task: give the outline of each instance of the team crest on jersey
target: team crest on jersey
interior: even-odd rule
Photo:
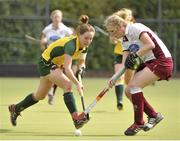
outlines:
[[[132,52],[137,52],[139,49],[140,48],[139,45],[135,44],[131,44],[129,47],[129,51]]]
[[[51,36],[49,39],[52,41],[55,41],[60,38],[57,36]]]

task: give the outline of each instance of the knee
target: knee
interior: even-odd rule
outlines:
[[[128,99],[131,99],[131,94],[129,92],[128,88],[125,89],[125,94]]]
[[[130,95],[130,88],[131,88],[128,84],[125,89],[125,93],[127,97]]]
[[[139,87],[134,85],[128,85],[125,90],[125,92],[126,96],[130,96],[129,95],[137,93],[142,92],[142,88]]]
[[[42,94],[34,93],[33,95],[34,99],[38,101],[41,100],[45,99],[45,98],[47,94]]]

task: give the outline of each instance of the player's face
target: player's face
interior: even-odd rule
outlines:
[[[93,39],[95,33],[93,32],[85,32],[84,34],[80,35],[79,36],[80,43],[80,47],[85,48],[83,47],[88,47],[91,43]]]
[[[55,23],[60,23],[62,19],[62,15],[58,13],[57,13],[53,15],[52,18],[52,22]]]
[[[109,34],[110,38],[115,39],[119,39],[124,36],[124,30],[123,26],[109,26],[108,25],[107,30]]]

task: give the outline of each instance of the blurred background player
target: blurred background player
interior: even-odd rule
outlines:
[[[65,36],[70,36],[73,32],[73,30],[65,25],[64,24],[62,21],[63,15],[62,11],[61,11],[57,9],[53,11],[52,10],[50,17],[52,21],[52,23],[51,23],[43,29],[41,37],[41,46],[40,46],[42,51],[44,51],[48,46],[49,45],[53,42],[60,38],[67,37]],[[50,90],[48,94],[48,102],[51,106],[54,102],[54,96],[56,91],[57,85],[54,84],[52,88]]]
[[[151,129],[163,119],[161,113],[155,111],[153,107],[148,103],[144,96],[142,89],[147,86],[158,80],[167,80],[171,77],[173,69],[173,63],[171,55],[164,43],[161,40],[151,29],[144,25],[140,23],[129,24],[129,23],[119,16],[115,15],[110,15],[105,21],[105,25],[110,37],[117,39],[123,38],[123,43],[135,41],[139,41],[140,45],[138,50],[135,52],[130,52],[130,46],[123,46],[124,53],[123,54],[123,64],[125,65],[126,69],[135,70],[135,73],[133,77],[129,82],[125,90],[126,95],[132,102],[134,109],[134,123],[125,131],[125,135],[135,135],[141,130],[148,131]],[[148,115],[148,121],[145,125],[143,117],[143,111]],[[109,79],[109,87],[112,87],[114,85],[113,78]],[[141,59],[145,57],[145,55],[147,59],[149,56],[149,60],[145,60]],[[151,58],[152,55],[155,58]]]
[[[113,44],[115,44],[114,51],[114,68],[115,74],[122,66],[122,55],[123,53],[122,46],[121,42],[116,40],[110,39]],[[116,82],[115,87],[115,91],[117,103],[117,106],[118,110],[122,110],[123,108],[123,101],[124,85],[124,75]]]
[[[120,80],[116,82],[115,87],[115,91],[117,102],[117,108],[120,110],[124,109],[123,108],[123,98],[124,88],[124,84],[126,82],[126,84],[128,83],[129,79],[131,79],[133,72],[134,71],[130,71],[126,73],[126,80],[124,77],[124,75],[119,79]],[[115,74],[122,66],[122,59],[123,53],[122,42],[119,40],[110,38],[111,42],[115,44],[114,51],[114,68]],[[114,13],[112,13],[121,17],[125,20],[130,23],[134,23],[135,21],[135,19],[134,19],[132,11],[126,8],[123,8],[118,11]],[[124,78],[125,80],[125,82],[124,82]]]
[[[88,23],[89,19],[87,15],[82,15],[80,19],[81,23],[76,30],[77,35],[73,35],[69,37],[65,37],[57,40],[51,44],[45,49],[40,58],[38,65],[38,69],[40,76],[40,82],[37,91],[34,92],[26,96],[25,99],[16,104],[9,105],[9,109],[11,122],[14,127],[17,123],[16,121],[21,112],[27,108],[35,104],[40,100],[43,100],[47,95],[50,88],[55,84],[63,90],[64,101],[66,106],[70,113],[75,126],[77,129],[81,127],[88,121],[86,115],[82,114],[78,114],[72,90],[72,83],[76,86],[79,93],[81,94],[83,90],[83,84],[80,82],[78,80],[74,74],[72,68],[72,60],[81,60],[80,68],[85,67],[85,57],[87,53],[89,45],[90,45],[94,37],[95,33],[95,29]]]

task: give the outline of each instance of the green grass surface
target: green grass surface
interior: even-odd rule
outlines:
[[[81,130],[83,135],[79,137],[74,136],[75,129],[71,120],[70,114],[68,113],[63,101],[62,91],[58,89],[55,99],[55,104],[51,106],[47,104],[47,99],[41,101],[37,104],[22,112],[22,116],[18,118],[18,123],[17,127],[12,127],[9,121],[9,113],[7,108],[9,104],[16,103],[23,99],[27,94],[35,90],[39,82],[38,78],[0,78],[0,140],[45,140],[114,140],[180,140],[180,80],[176,79],[172,80],[168,82],[164,81],[160,82],[157,82],[155,86],[150,86],[144,89],[145,96],[153,106],[165,116],[164,120],[152,130],[148,132],[141,131],[137,135],[132,137],[128,137],[124,135],[124,131],[133,123],[133,115],[132,106],[125,96],[124,99],[124,108],[121,112],[116,109],[116,101],[115,97],[114,90],[110,90],[94,108],[91,113],[92,119]],[[106,85],[108,79],[84,79],[85,91],[85,101],[87,106],[93,100],[100,90],[101,91]],[[80,98],[76,90],[74,92],[76,98],[76,102],[80,111],[82,111],[81,103]],[[144,115],[145,120],[147,115]]]

